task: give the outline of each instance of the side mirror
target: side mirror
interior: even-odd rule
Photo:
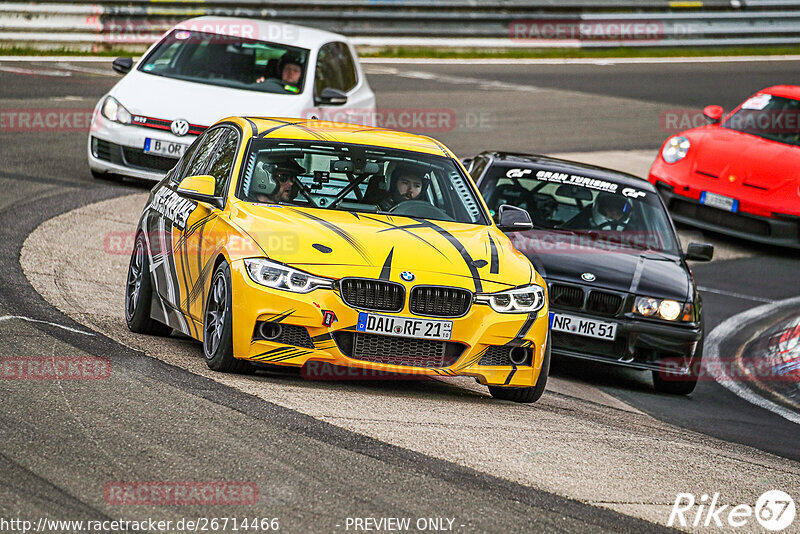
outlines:
[[[348,100],[347,94],[337,89],[329,88],[324,88],[321,94],[315,97],[315,104],[320,105],[329,105],[338,106],[346,104]]]
[[[685,254],[687,260],[700,261],[709,261],[713,259],[714,246],[710,244],[700,243],[689,243]]]
[[[195,200],[211,204],[216,207],[221,209],[224,207],[223,198],[214,196],[216,184],[214,177],[209,175],[202,175],[198,176],[190,176],[183,179],[178,186],[177,193],[182,196]]]
[[[724,111],[722,107],[718,105],[708,105],[703,110],[703,114],[712,124],[720,122],[723,115]]]
[[[503,204],[498,208],[497,225],[500,230],[504,232],[524,231],[533,229],[533,224],[529,213],[525,210],[517,207]]]
[[[123,75],[128,73],[132,69],[133,63],[132,58],[128,57],[121,57],[115,59],[112,63],[112,69],[116,72]]]

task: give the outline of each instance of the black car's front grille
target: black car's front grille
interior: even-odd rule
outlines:
[[[750,234],[762,236],[770,236],[770,226],[768,222],[744,215],[729,212],[703,205],[697,204],[676,198],[672,202],[670,208],[673,213],[737,231]]]
[[[560,284],[551,284],[549,298],[551,304],[557,307],[579,309],[583,306],[584,296],[583,290],[579,287]]]
[[[465,346],[459,343],[380,335],[355,332],[335,332],[334,338],[341,351],[350,358],[370,362],[410,367],[433,368],[444,368],[453,365],[463,353]]]
[[[593,313],[611,316],[615,315],[619,312],[623,302],[623,298],[619,295],[600,291],[593,290],[590,293],[586,303],[586,310]]]
[[[378,311],[397,312],[403,309],[405,298],[405,287],[397,283],[377,280],[354,278],[345,278],[340,281],[340,288],[342,299],[351,307]]]
[[[410,305],[410,311],[416,315],[443,317],[459,317],[465,314],[470,308],[473,296],[471,292],[465,289],[435,286],[417,286],[411,290]]]
[[[127,163],[132,166],[154,171],[161,171],[166,172],[173,168],[178,161],[178,159],[149,154],[145,154],[143,150],[124,146],[123,151],[124,157]]]

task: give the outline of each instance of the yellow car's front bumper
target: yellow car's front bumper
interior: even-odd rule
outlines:
[[[298,367],[310,362],[326,362],[333,365],[372,370],[377,373],[399,373],[436,376],[473,375],[481,384],[526,387],[536,385],[544,357],[548,327],[548,306],[543,307],[533,318],[524,313],[504,314],[496,312],[487,305],[473,304],[467,314],[458,318],[441,318],[453,322],[450,342],[464,345],[457,359],[442,367],[421,367],[380,363],[348,357],[334,338],[335,333],[355,331],[359,312],[345,304],[337,291],[319,289],[303,294],[273,289],[254,283],[246,272],[243,261],[239,260],[231,263],[233,348],[235,357],[256,362]],[[278,343],[256,338],[256,325],[263,321],[306,328],[309,337],[300,336],[295,344]],[[488,350],[508,350],[513,346],[521,346],[532,350],[530,365],[487,365],[482,359]],[[399,313],[381,312],[377,313],[402,317],[419,317],[409,312],[407,303]],[[336,320],[329,326],[323,325],[324,311],[334,312]],[[504,349],[491,349],[495,345]]]

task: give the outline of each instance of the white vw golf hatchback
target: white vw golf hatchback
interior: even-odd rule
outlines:
[[[363,116],[374,116],[375,97],[366,80],[353,47],[344,36],[307,27],[239,18],[198,17],[178,24],[148,50],[134,68],[131,58],[117,58],[113,64],[114,70],[125,75],[95,107],[88,143],[88,165],[95,177],[125,176],[159,181],[172,168],[197,135],[220,119],[229,116],[254,115],[308,118],[336,116],[337,120],[364,123]]]

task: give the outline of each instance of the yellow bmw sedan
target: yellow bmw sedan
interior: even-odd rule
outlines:
[[[527,258],[515,250],[503,232],[530,229],[531,221],[526,211],[502,205],[493,218],[464,168],[450,150],[431,138],[377,128],[312,120],[234,117],[221,120],[198,137],[171,171],[154,188],[140,218],[127,279],[125,311],[128,328],[137,333],[166,334],[175,329],[201,342],[208,367],[218,371],[247,372],[265,364],[301,367],[323,365],[396,375],[471,376],[487,387],[495,398],[534,403],[544,392],[550,361],[549,323],[546,285]]]

